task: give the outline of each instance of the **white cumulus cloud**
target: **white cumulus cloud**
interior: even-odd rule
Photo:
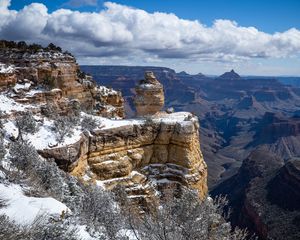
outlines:
[[[0,38],[15,40],[25,40],[42,43],[54,42],[73,52],[79,56],[90,57],[105,57],[114,56],[128,58],[133,56],[148,59],[193,59],[215,61],[237,61],[256,58],[278,58],[294,56],[300,53],[300,31],[294,28],[289,29],[284,32],[269,34],[252,27],[244,27],[233,21],[223,19],[215,20],[212,26],[206,26],[198,21],[182,19],[173,14],[157,12],[151,13],[142,10],[110,2],[105,2],[105,9],[99,12],[82,12],[65,9],[59,9],[49,14],[46,5],[36,3],[30,4],[19,11],[9,10],[10,0],[0,0]],[[96,1],[90,0],[91,5]]]

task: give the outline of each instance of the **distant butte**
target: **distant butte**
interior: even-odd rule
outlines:
[[[239,74],[237,74],[233,69],[229,72],[226,72],[217,78],[220,79],[226,79],[230,80],[239,79],[241,78]]]

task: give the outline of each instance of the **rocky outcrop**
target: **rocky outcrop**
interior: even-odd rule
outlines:
[[[153,73],[149,71],[145,73],[145,79],[140,81],[140,83],[135,87],[136,94],[134,102],[135,104],[137,116],[143,116],[152,115],[157,113],[163,108],[164,104],[164,96],[163,87],[156,78]]]
[[[44,88],[43,93],[56,88],[61,89],[62,97],[70,100],[74,99],[78,100],[82,109],[95,110],[98,115],[102,115],[108,117],[117,117],[122,118],[125,116],[122,96],[120,92],[114,91],[110,91],[109,94],[101,94],[103,93],[92,78],[81,72],[75,58],[71,54],[50,50],[41,49],[35,53],[15,48],[11,49],[2,48],[0,51],[0,62],[10,66],[14,66],[14,74],[7,75],[9,73],[2,74],[0,71],[0,87],[3,86],[13,85],[17,82],[22,82],[26,81],[31,83],[30,89],[34,89],[43,86]],[[18,95],[14,97],[19,98],[26,103],[26,101],[31,102],[36,96],[30,96]],[[37,93],[36,100],[45,99],[38,94]],[[45,95],[50,95],[53,93],[48,93]]]
[[[17,79],[14,68],[11,66],[6,66],[5,64],[1,64],[0,62],[0,90],[2,89],[6,89],[11,86],[15,85]]]
[[[123,118],[125,117],[124,104],[124,100],[121,93],[110,88],[107,88],[103,86],[101,86],[97,89],[98,90],[93,92],[93,96],[97,101],[97,103],[95,107],[96,109],[96,114],[105,117],[111,118],[116,117]]]
[[[197,190],[202,199],[207,193],[207,187],[206,183],[207,173],[206,165],[199,147],[198,119],[194,117],[188,117],[189,113],[175,113],[162,116],[158,119],[153,118],[152,122],[142,120],[135,124],[129,124],[119,127],[95,131],[91,136],[83,136],[81,140],[75,144],[67,147],[61,148],[46,149],[40,152],[44,157],[53,157],[63,166],[68,165],[67,169],[74,175],[82,179],[97,183],[109,189],[113,188],[117,185],[123,185],[132,197],[144,200],[149,198],[156,191],[168,185],[181,185]],[[66,148],[72,149],[72,158],[68,157]]]

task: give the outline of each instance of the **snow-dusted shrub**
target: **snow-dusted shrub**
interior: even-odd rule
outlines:
[[[147,116],[146,118],[145,116],[144,126],[153,126],[155,123],[152,117],[151,116]]]
[[[74,116],[59,116],[61,117],[57,117],[54,121],[54,130],[56,134],[56,138],[59,143],[63,142],[66,136],[70,136],[73,134],[73,130],[72,130],[74,127],[78,122],[78,118]]]
[[[99,187],[95,186],[91,186],[86,188],[82,207],[80,215],[82,219],[82,223],[87,225],[90,233],[93,234],[93,232],[100,232],[104,234],[107,238],[105,239],[113,239],[115,240],[120,239],[117,235],[119,231],[123,228],[123,224],[122,217],[111,192],[103,190]]]
[[[42,240],[40,239],[49,240],[80,240],[77,234],[78,230],[74,227],[68,219],[50,219],[45,216],[41,216],[36,219],[33,224],[27,225],[19,225],[9,220],[5,215],[0,215],[0,239],[11,240],[18,240],[16,239],[25,240]]]
[[[30,112],[25,112],[24,114],[17,116],[15,122],[16,120],[16,125],[18,129],[19,135],[19,137],[22,141],[23,139],[23,134],[25,133],[29,133],[33,134],[34,133],[38,130],[37,125],[32,113]]]
[[[18,170],[22,170],[22,171],[31,169],[34,164],[38,161],[39,161],[39,156],[35,148],[29,142],[25,141],[14,141],[16,142],[11,142],[9,151],[10,157],[10,159],[12,163]]]
[[[83,130],[91,131],[95,129],[97,126],[98,125],[96,121],[93,117],[89,116],[84,116],[82,120],[81,121],[81,126]]]
[[[45,76],[42,83],[45,89],[47,90],[51,90],[56,87],[57,83],[57,79],[56,81],[55,77],[48,75],[46,76]]]
[[[20,227],[12,222],[4,215],[0,215],[0,239],[13,240],[18,239],[22,239],[22,232],[21,227]]]
[[[71,113],[70,115],[77,117],[77,121],[78,119],[78,118],[80,115],[81,110],[81,106],[80,102],[76,99],[73,99],[69,101],[69,105],[71,109]]]
[[[80,240],[80,239],[77,234],[78,230],[73,224],[73,223],[72,219],[56,218],[51,218],[47,220],[46,219],[47,216],[42,215],[36,219],[33,224],[28,226],[25,228],[25,232],[27,232],[27,239],[38,240],[42,239],[49,240]]]
[[[58,115],[58,111],[57,107],[54,104],[48,103],[45,105],[41,106],[41,113],[45,116],[51,119],[55,119]]]
[[[69,206],[73,210],[78,208],[82,201],[83,192],[82,187],[76,179],[57,167],[56,163],[52,160],[42,161],[34,167],[36,173],[35,180],[38,184],[41,187],[51,196],[64,203]]]
[[[6,153],[6,151],[4,143],[3,135],[2,135],[0,131],[0,161],[3,159]]]
[[[3,124],[3,120],[2,119],[4,115],[2,111],[0,109],[0,133],[1,135],[1,131],[4,127]]]
[[[232,230],[230,223],[227,222],[222,214],[223,208],[227,202],[224,198],[220,198],[215,201],[211,199],[205,199],[204,201],[200,201],[198,195],[186,189],[182,194],[180,198],[169,197],[158,202],[158,205],[152,207],[149,211],[142,215],[136,213],[130,206],[127,214],[128,218],[128,225],[139,239],[145,240],[162,239],[198,240],[207,239],[240,240],[247,240],[247,232],[236,229]]]

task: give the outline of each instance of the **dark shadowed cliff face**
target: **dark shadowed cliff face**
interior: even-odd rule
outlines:
[[[218,186],[212,191],[212,195],[227,194],[230,202],[230,206],[232,210],[231,220],[233,225],[242,227],[246,227],[252,232],[256,233],[260,239],[299,239],[300,228],[299,221],[300,214],[299,207],[299,183],[300,185],[299,174],[298,161],[289,162],[285,164],[282,159],[268,151],[268,149],[261,147],[250,154],[244,161],[239,171],[236,175],[225,181]]]
[[[257,234],[262,239],[298,239],[300,231],[299,216],[300,218],[300,183],[299,158],[294,158],[300,155],[299,148],[300,144],[299,117],[287,117],[281,114],[270,113],[268,112],[260,119],[252,123],[249,131],[254,133],[250,139],[253,140],[244,148],[245,152],[250,151],[249,156],[244,160],[242,165],[237,174],[217,185],[211,193],[215,196],[220,194],[228,196],[230,204],[233,211],[231,218],[232,224],[242,227],[246,227],[251,231]],[[289,161],[292,157],[295,160]]]
[[[267,187],[268,191],[267,198],[272,204],[276,204],[281,208],[290,211],[300,211],[300,163],[299,159],[295,159],[288,162],[279,170],[276,175],[269,183]]]

